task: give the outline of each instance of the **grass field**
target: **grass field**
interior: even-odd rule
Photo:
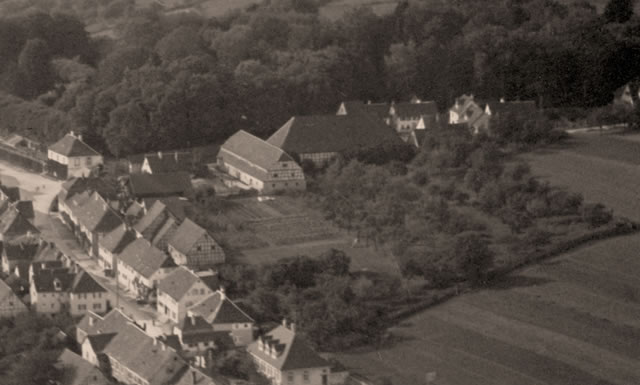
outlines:
[[[436,385],[496,384],[549,385],[562,384],[623,385],[640,383],[640,248],[640,234],[609,239],[581,247],[563,255],[512,273],[490,288],[468,293],[420,313],[391,329],[392,339],[388,344],[368,350],[341,354],[339,358],[354,370],[375,379],[387,376],[396,384],[424,384],[426,373],[436,372]],[[640,166],[640,136],[613,136],[583,135],[574,138],[568,145],[536,152],[525,157],[531,163],[534,173],[556,185],[584,194],[587,201],[600,202],[614,209],[617,214],[640,222]]]

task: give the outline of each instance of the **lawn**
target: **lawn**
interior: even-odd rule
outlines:
[[[566,384],[640,384],[640,297],[640,235],[632,234],[585,245],[562,255],[511,273],[489,288],[466,293],[447,302],[424,311],[391,328],[391,343],[361,351],[342,353],[339,358],[354,370],[372,378],[388,377],[396,384],[424,384],[427,373],[435,371],[437,385],[494,384],[534,384],[545,385]],[[543,150],[525,156],[532,166],[534,173],[554,185],[582,193],[588,202],[601,202],[614,209],[617,215],[640,221],[640,205],[638,195],[640,188],[640,142],[638,136],[616,136],[580,135],[565,146]]]

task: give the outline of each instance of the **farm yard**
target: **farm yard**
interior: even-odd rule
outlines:
[[[332,248],[343,250],[352,259],[352,269],[356,271],[364,270],[392,272],[399,272],[397,263],[391,255],[380,249],[365,245],[352,246],[354,238],[328,221],[324,220],[321,215],[304,206],[304,202],[292,197],[278,196],[273,200],[258,201],[256,197],[231,199],[225,200],[223,210],[211,218],[227,230],[217,234],[234,250],[231,254],[238,262],[257,264],[274,262],[281,258],[302,255],[313,257],[317,256]]]
[[[349,366],[372,378],[388,377],[397,384],[424,384],[427,373],[435,372],[437,385],[496,384],[591,384],[595,385],[640,383],[640,290],[640,235],[632,234],[589,244],[562,255],[514,272],[488,288],[467,293],[417,314],[391,329],[390,341],[383,346],[341,354],[339,358]],[[586,134],[574,137],[566,146],[541,150],[525,156],[536,175],[556,186],[582,193],[588,202],[600,202],[613,209],[616,215],[640,222],[640,206],[638,195],[640,188],[640,135],[608,135]]]

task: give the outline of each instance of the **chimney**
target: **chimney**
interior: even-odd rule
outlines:
[[[287,327],[287,322],[286,318],[283,318],[282,323],[282,327],[283,325],[286,329]]]
[[[81,135],[77,135],[77,139],[81,141],[83,141],[83,136]]]
[[[500,98],[500,103],[505,103],[505,98],[503,97]]]
[[[196,322],[195,321],[195,317],[193,315],[189,315],[190,320],[192,325],[195,326]]]
[[[157,154],[158,158],[161,159],[162,159],[162,151],[158,151]]]
[[[219,293],[220,291],[221,300],[225,300],[226,299],[226,295],[225,288],[222,286],[220,286]]]
[[[69,133],[70,136],[75,137],[75,134],[73,130],[72,129]]]

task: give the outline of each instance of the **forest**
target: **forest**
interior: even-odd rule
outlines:
[[[0,30],[0,124],[6,132],[19,132],[50,143],[72,129],[83,134],[88,142],[115,158],[146,151],[219,143],[240,128],[265,138],[294,114],[334,113],[341,100],[401,101],[415,94],[426,100],[435,100],[444,111],[458,94],[473,92],[484,99],[535,100],[540,107],[569,107],[587,108],[609,104],[616,89],[636,77],[640,42],[637,38],[640,21],[633,13],[631,0],[611,0],[601,15],[586,1],[566,5],[555,0],[463,1],[401,2],[392,14],[380,17],[367,8],[355,9],[334,22],[318,17],[318,0],[272,0],[210,20],[188,14],[165,15],[158,7],[136,8],[131,1],[112,1],[99,4],[92,0],[47,2],[6,2]],[[113,23],[116,37],[89,37],[84,24],[100,19]]]

